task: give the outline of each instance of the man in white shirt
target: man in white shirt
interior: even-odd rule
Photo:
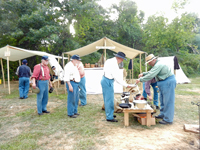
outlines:
[[[113,86],[114,80],[123,86],[130,88],[130,86],[124,81],[120,77],[120,72],[118,64],[122,62],[124,58],[126,61],[125,54],[122,52],[117,52],[119,53],[115,54],[114,53],[115,57],[107,60],[104,65],[104,74],[102,78],[101,83],[103,94],[105,109],[106,117],[107,121],[114,122],[119,122],[113,118],[117,116],[113,116],[114,110],[114,84]]]
[[[80,80],[80,75],[77,67],[79,64],[81,59],[80,59],[79,55],[73,55],[70,60],[72,60],[66,64],[64,68],[64,81],[66,81],[66,86],[68,94],[67,101],[67,110],[68,116],[72,118],[76,118],[79,114],[80,115],[78,112],[79,93],[79,89],[78,87]]]

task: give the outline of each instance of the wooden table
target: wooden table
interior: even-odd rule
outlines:
[[[146,116],[147,122],[147,126],[151,126],[151,114],[153,111],[153,109],[135,109],[125,108],[123,109],[124,115],[124,124],[125,126],[129,126],[129,113],[145,113],[148,115]]]

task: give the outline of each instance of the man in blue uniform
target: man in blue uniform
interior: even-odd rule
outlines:
[[[66,86],[68,94],[67,99],[67,113],[70,118],[75,118],[80,115],[78,112],[79,93],[79,88],[78,88],[80,80],[80,74],[77,67],[79,64],[81,60],[82,59],[78,56],[80,55],[73,55],[70,60],[72,60],[66,64],[64,68],[65,75],[64,76],[64,81],[66,81]]]
[[[24,99],[28,98],[28,94],[30,85],[29,82],[31,74],[31,71],[30,67],[27,66],[27,61],[25,58],[22,62],[22,65],[17,68],[16,74],[18,75],[19,79],[19,91],[20,99]]]
[[[132,86],[128,85],[124,80],[120,78],[120,70],[118,64],[119,64],[125,60],[126,60],[126,55],[122,52],[118,52],[118,53],[114,55],[116,56],[112,58],[107,60],[106,61],[104,65],[104,74],[102,78],[101,83],[103,95],[104,102],[105,108],[106,117],[107,121],[112,122],[118,122],[118,120],[114,119],[117,116],[113,115],[114,111],[114,80],[123,86],[130,88]]]

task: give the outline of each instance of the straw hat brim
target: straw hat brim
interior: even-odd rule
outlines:
[[[159,58],[157,57],[153,57],[153,58],[145,63],[146,64],[154,60],[155,59]]]

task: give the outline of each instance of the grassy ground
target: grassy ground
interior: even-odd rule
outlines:
[[[159,124],[150,127],[142,126],[132,117],[130,117],[130,126],[125,128],[124,127],[123,113],[117,114],[118,123],[110,123],[105,120],[105,112],[100,109],[103,103],[103,99],[102,95],[88,95],[88,104],[84,107],[79,107],[78,110],[81,115],[78,118],[74,119],[67,117],[67,110],[66,106],[67,100],[67,94],[64,93],[64,88],[61,86],[58,90],[58,97],[55,92],[49,95],[49,100],[47,108],[51,113],[40,116],[37,115],[36,100],[36,94],[32,93],[29,93],[29,99],[19,100],[18,87],[17,83],[13,83],[11,87],[11,94],[7,95],[7,89],[4,89],[2,84],[0,87],[0,150],[23,150],[36,149],[40,150],[53,149],[76,149],[74,150],[85,149],[124,149],[123,147],[119,148],[110,145],[109,141],[116,138],[116,130],[120,131],[123,133],[128,131],[131,132],[137,136],[138,132],[146,132],[158,130],[165,130],[164,126]],[[193,83],[187,84],[177,85],[176,91],[175,114],[175,125],[192,124],[198,124],[198,107],[191,104],[191,101],[196,102],[200,102],[200,78],[196,77],[191,79]],[[186,137],[180,139],[189,147],[182,146],[181,149],[188,148],[194,149],[190,145],[191,140]],[[119,98],[121,94],[115,94],[115,97]],[[180,148],[172,145],[171,149],[175,148],[178,149]],[[157,147],[151,149],[159,149],[158,145]],[[121,134],[117,134],[118,139],[120,135]],[[134,149],[140,149],[139,146]],[[198,137],[195,135],[189,135],[191,136]]]

